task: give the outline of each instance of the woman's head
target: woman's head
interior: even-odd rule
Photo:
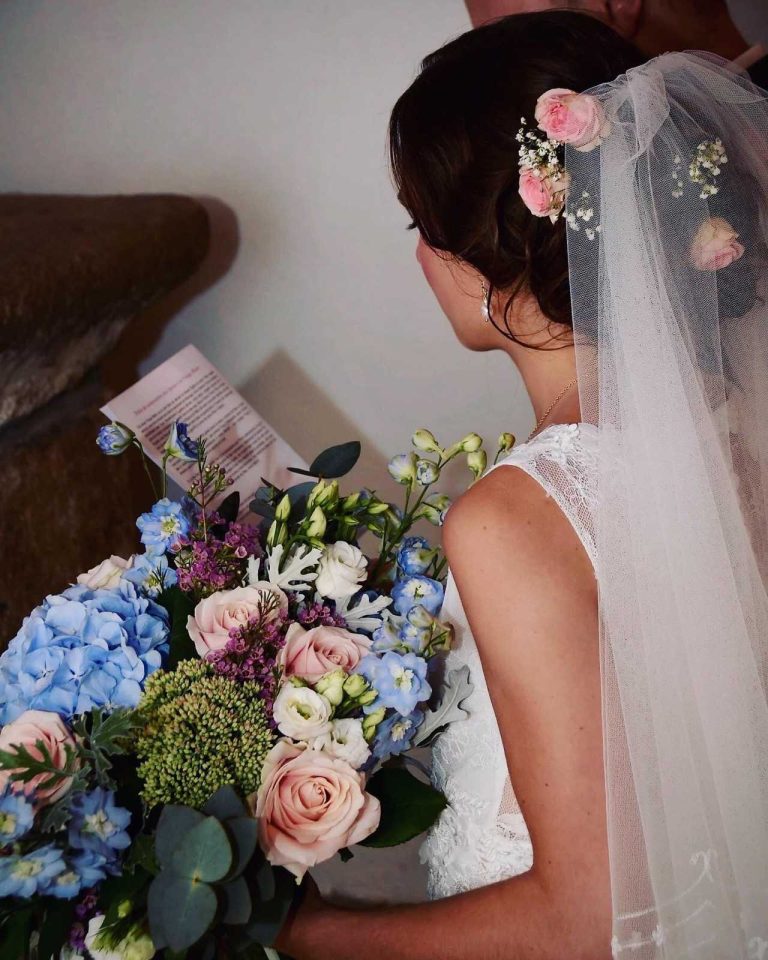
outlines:
[[[393,107],[389,130],[390,161],[398,196],[420,233],[418,256],[430,284],[463,343],[478,350],[499,345],[480,322],[481,276],[491,289],[493,323],[512,337],[526,327],[524,315],[544,316],[557,332],[571,327],[565,224],[531,216],[519,197],[517,133],[523,116],[531,122],[538,97],[555,86],[581,91],[613,79],[644,60],[640,52],[601,22],[584,14],[558,11],[510,16],[461,35],[422,60],[421,72]]]

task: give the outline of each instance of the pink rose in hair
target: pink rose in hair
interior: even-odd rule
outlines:
[[[0,750],[13,752],[14,748],[25,747],[34,758],[41,759],[43,755],[36,744],[39,740],[47,750],[56,769],[65,769],[67,762],[67,746],[74,750],[76,744],[72,734],[57,713],[37,710],[27,710],[15,720],[5,725],[0,732]],[[0,794],[10,782],[14,790],[23,793],[38,806],[54,803],[69,790],[72,782],[69,777],[47,787],[40,787],[49,778],[49,774],[39,774],[26,783],[11,780],[11,770],[0,770]]]
[[[577,93],[571,90],[562,88],[554,88],[541,95],[537,101],[535,109],[535,118],[538,125],[546,134],[548,138],[570,145],[581,151],[591,150],[606,138],[610,130],[610,126],[599,101],[591,95]]]
[[[541,217],[548,217],[554,222],[564,207],[569,178],[565,171],[556,176],[549,176],[539,171],[524,167],[520,172],[519,193],[525,205],[534,216]]]
[[[743,255],[745,251],[744,246],[738,242],[738,234],[727,220],[719,217],[707,218],[699,227],[691,244],[690,257],[695,268],[701,271],[715,271],[728,266]]]
[[[260,843],[268,861],[275,866],[283,866],[300,880],[308,869],[331,858],[341,849],[364,840],[377,829],[380,818],[379,800],[364,791],[364,776],[353,769],[349,764],[326,753],[299,746],[282,739],[272,748],[265,762],[262,784],[255,798],[255,815],[259,821]]]
[[[287,631],[285,644],[278,655],[278,664],[283,667],[287,676],[296,676],[313,683],[331,671],[341,669],[348,673],[353,671],[362,657],[368,653],[372,640],[362,635],[358,635],[338,627],[319,626],[307,631],[299,624],[293,623]]]

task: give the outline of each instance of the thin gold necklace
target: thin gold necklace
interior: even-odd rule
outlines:
[[[564,397],[572,387],[576,385],[579,377],[575,377],[572,381],[570,381],[562,391],[544,412],[537,422],[534,428],[529,435],[526,441],[527,442],[532,439],[542,425],[544,423],[555,407]]]

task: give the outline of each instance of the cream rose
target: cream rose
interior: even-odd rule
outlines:
[[[549,138],[572,146],[581,151],[590,151],[609,135],[610,127],[600,103],[595,97],[587,94],[579,94],[566,88],[554,88],[541,95],[537,101],[535,109],[535,118],[539,127]]]
[[[274,701],[273,716],[279,730],[286,736],[297,740],[308,741],[328,733],[331,729],[333,708],[327,698],[308,687],[294,686],[291,682],[284,684]]]
[[[329,755],[297,746],[287,741],[280,741],[272,749],[266,760],[262,784],[256,797],[255,815],[259,820],[260,842],[268,861],[275,866],[283,866],[301,880],[308,869],[329,859],[341,849],[364,840],[377,829],[380,818],[380,805],[378,800],[364,791],[364,777],[345,762]]]
[[[314,751],[322,751],[340,760],[347,762],[355,769],[362,767],[370,757],[370,748],[364,736],[361,720],[353,718],[347,718],[334,721],[331,730],[324,735],[313,740],[310,745]]]
[[[215,593],[199,602],[195,608],[193,615],[188,617],[187,628],[199,656],[203,657],[213,651],[223,648],[227,643],[230,630],[247,624],[249,619],[258,616],[265,603],[272,599],[277,602],[267,618],[273,618],[281,611],[287,611],[289,601],[283,591],[271,583],[260,581],[248,586]]]
[[[83,585],[91,589],[110,588],[117,586],[124,573],[131,565],[133,557],[126,560],[116,555],[112,555],[87,571],[77,576],[77,584]]]
[[[699,227],[692,242],[690,254],[693,265],[700,271],[714,271],[728,266],[743,255],[745,251],[744,246],[738,242],[738,234],[727,220],[719,217],[707,218]]]
[[[67,761],[66,747],[75,748],[75,739],[58,714],[51,712],[35,710],[27,710],[15,720],[4,726],[0,732],[0,750],[7,751],[15,747],[24,746],[34,758],[41,758],[42,754],[36,743],[41,740],[57,769],[65,769]],[[29,782],[11,781],[11,771],[3,768],[0,772],[0,793],[10,781],[14,788],[25,794],[39,806],[53,803],[65,794],[71,786],[71,778],[64,779],[51,786],[43,788],[39,785],[46,780],[48,775],[40,774],[32,778]]]
[[[560,176],[553,177],[542,175],[531,169],[527,168],[521,170],[519,180],[519,193],[525,205],[534,216],[545,217],[555,220],[564,207],[569,179],[565,172]]]
[[[295,676],[313,683],[334,670],[341,669],[348,673],[352,671],[369,651],[372,643],[371,639],[338,627],[319,626],[307,631],[299,624],[294,623],[288,629],[284,645],[278,655],[278,665],[282,667],[287,676]]]
[[[314,584],[316,591],[324,597],[335,600],[350,598],[358,591],[367,574],[367,560],[358,547],[344,541],[339,541],[326,547],[318,567],[318,574]]]

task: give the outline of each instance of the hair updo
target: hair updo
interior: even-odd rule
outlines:
[[[507,293],[500,329],[515,340],[508,316],[514,298],[524,289],[530,291],[545,316],[555,323],[572,326],[568,277],[565,223],[532,216],[518,195],[518,144],[516,137],[523,116],[532,123],[537,98],[547,90],[559,86],[580,92],[612,79],[645,61],[642,54],[605,24],[588,15],[563,11],[510,15],[460,35],[423,59],[418,76],[394,105],[389,124],[389,155],[398,197],[428,245],[468,263],[486,277],[491,288]]]

